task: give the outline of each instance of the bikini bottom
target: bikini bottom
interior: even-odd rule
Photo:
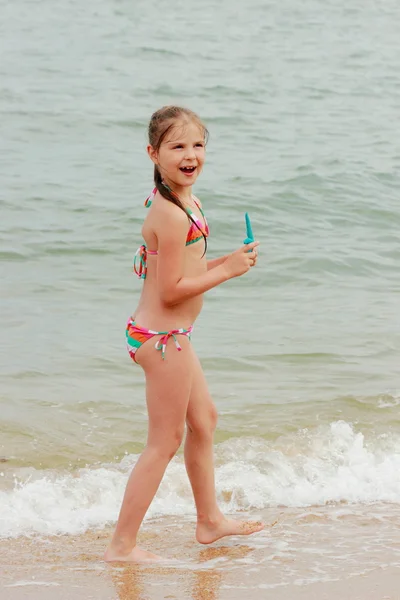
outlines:
[[[131,317],[127,322],[126,331],[126,338],[127,348],[130,355],[134,362],[136,362],[135,355],[138,349],[147,341],[156,336],[163,336],[157,340],[155,344],[155,349],[161,351],[161,356],[164,361],[167,344],[170,338],[173,338],[178,352],[182,349],[178,341],[176,336],[181,335],[185,335],[190,339],[193,328],[193,324],[187,329],[176,329],[169,331],[155,331],[145,328],[140,327]]]

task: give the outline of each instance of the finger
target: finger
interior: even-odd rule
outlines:
[[[252,242],[243,246],[242,249],[248,250],[246,251],[252,250],[258,246],[260,242],[259,241],[255,241],[253,242]]]

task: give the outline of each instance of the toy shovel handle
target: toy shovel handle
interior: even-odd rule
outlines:
[[[245,215],[246,229],[246,233],[247,237],[246,238],[243,242],[245,244],[249,244],[255,241],[250,220],[249,214],[246,211]]]

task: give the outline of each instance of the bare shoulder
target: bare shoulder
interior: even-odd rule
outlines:
[[[166,226],[187,226],[188,219],[186,213],[172,202],[162,197],[160,193],[156,195],[158,196],[154,199],[152,207],[153,211],[153,223],[157,226],[165,227]]]

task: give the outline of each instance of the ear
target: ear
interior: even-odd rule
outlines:
[[[148,145],[147,148],[147,152],[150,158],[154,164],[158,165],[158,151],[154,149],[151,145]]]

